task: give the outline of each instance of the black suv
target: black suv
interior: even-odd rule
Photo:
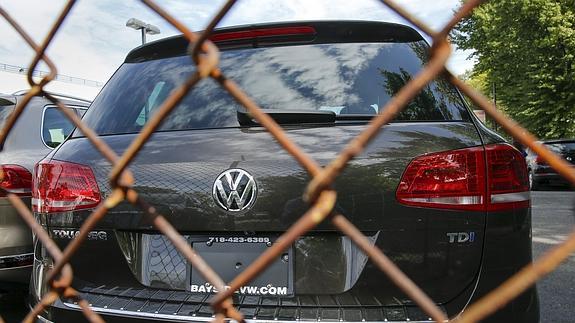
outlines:
[[[545,185],[571,186],[569,182],[560,175],[549,165],[545,161],[528,148],[526,158],[528,166],[529,176],[529,180],[532,190],[536,190]],[[557,139],[540,142],[547,148],[561,156],[575,168],[575,139]]]
[[[520,152],[488,130],[471,114],[459,92],[441,78],[425,88],[344,171],[333,186],[338,192],[337,208],[452,317],[531,262],[531,221],[529,188],[525,161]],[[290,227],[309,207],[301,197],[310,177],[303,168],[214,81],[208,78],[192,90],[161,126],[130,166],[136,178],[134,188],[178,229],[188,242],[226,281],[230,281]],[[364,130],[369,121],[427,62],[428,45],[412,27],[378,22],[329,22],[323,21],[257,25],[220,29],[210,38],[221,48],[221,69],[263,107],[308,154],[323,166],[333,159],[346,144]],[[107,321],[209,321],[213,313],[208,301],[215,291],[138,209],[125,202],[111,210],[72,259],[76,288]],[[234,295],[234,303],[249,321],[430,321],[348,238],[326,222],[296,241],[265,272]],[[196,68],[187,53],[188,42],[180,35],[134,49],[95,100],[83,121],[120,155],[158,107]],[[56,242],[64,249],[88,215],[111,191],[107,178],[111,166],[78,130],[62,146],[37,165],[34,180],[35,212]],[[535,288],[531,288],[489,319],[510,322],[538,322],[538,300]],[[43,316],[46,321],[78,321],[82,315],[74,301],[60,298]],[[38,245],[31,300],[37,300],[45,289],[43,279],[52,262]]]

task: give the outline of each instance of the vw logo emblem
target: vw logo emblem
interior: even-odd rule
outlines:
[[[213,197],[217,205],[227,211],[234,212],[238,212],[245,211],[251,207],[255,202],[257,193],[257,186],[253,177],[247,172],[241,169],[228,169],[219,175],[216,179],[213,185],[212,192]]]

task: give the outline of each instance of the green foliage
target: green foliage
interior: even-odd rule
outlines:
[[[463,80],[468,84],[478,91],[482,93],[492,101],[493,101],[493,84],[487,78],[487,73],[483,72],[472,71],[468,71],[458,77]],[[502,135],[506,136],[506,134],[501,132],[501,127],[487,115],[486,117],[485,125],[494,130]],[[467,102],[468,102],[473,110],[483,110],[474,104],[470,99],[466,97]],[[501,102],[497,102],[497,108],[506,112],[506,108]]]
[[[484,72],[468,71],[465,74],[458,76],[463,80],[469,85],[479,91],[483,93],[491,99],[493,99],[492,94],[492,85],[488,79],[488,75]]]
[[[485,94],[491,92],[491,86],[495,84],[498,102],[508,114],[541,138],[575,137],[575,8],[573,0],[499,0],[484,3],[468,18],[458,25],[452,34],[453,42],[461,48],[474,50],[473,56],[478,59],[478,63],[470,77]]]

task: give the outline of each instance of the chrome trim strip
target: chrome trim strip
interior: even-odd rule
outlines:
[[[25,254],[21,254],[5,256],[0,257],[0,261],[7,259],[9,260],[14,258],[21,257],[29,257],[32,262],[28,265],[16,266],[6,267],[0,268],[0,272],[5,271],[23,268],[31,267],[33,264],[33,260],[34,254],[32,253],[23,253]]]
[[[491,203],[501,203],[514,202],[527,201],[531,199],[530,191],[526,191],[524,192],[507,193],[501,194],[492,194],[491,197]]]
[[[32,264],[28,265],[14,267],[2,268],[0,268],[0,272],[5,271],[19,269],[31,267],[34,265]]]
[[[38,322],[39,320],[42,323],[54,323],[54,322],[49,320],[45,318],[40,315],[37,315]]]
[[[2,260],[6,258],[10,258],[23,257],[32,256],[35,254],[33,253],[25,253],[21,254],[12,255],[4,256],[0,256],[0,260]]]
[[[96,312],[100,313],[117,314],[126,316],[160,319],[165,319],[178,321],[207,322],[212,322],[213,317],[184,316],[154,313],[148,313],[133,311],[129,311],[110,309],[90,306],[90,308]],[[296,320],[292,321],[270,320],[246,319],[245,322],[250,323],[288,323],[303,322]],[[425,323],[436,322],[430,319],[429,321],[393,321],[399,323]],[[70,308],[81,310],[81,309],[78,305],[65,302],[63,302],[64,305]],[[359,322],[351,321],[341,321],[339,322],[352,323],[365,323],[365,321],[357,321]],[[237,323],[237,321],[228,319],[225,322],[232,323]],[[388,321],[368,321],[375,323],[381,322],[383,323]]]
[[[438,204],[459,205],[475,205],[482,204],[483,197],[479,195],[475,196],[464,196],[442,197],[415,198],[404,198],[402,199],[411,202],[432,203]]]

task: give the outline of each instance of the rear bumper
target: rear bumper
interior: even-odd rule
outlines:
[[[330,322],[341,321],[353,323],[366,322],[384,322],[388,321],[399,322],[434,322],[418,308],[414,306],[389,306],[389,307],[345,309],[341,308],[302,308],[290,307],[276,308],[263,306],[245,307],[240,306],[239,310],[244,314],[246,321],[255,323],[266,322],[277,322],[324,321]],[[106,322],[150,322],[160,320],[178,322],[209,322],[213,320],[212,309],[207,305],[199,305],[188,302],[160,302],[148,301],[138,310],[134,310],[129,303],[123,308],[117,304],[103,305],[101,301],[94,299],[97,304],[93,304],[92,309],[99,313]],[[83,318],[83,314],[77,304],[58,301],[52,308],[50,319],[55,322],[66,321],[78,321]],[[154,309],[155,305],[159,307]]]
[[[13,283],[28,284],[30,280],[30,277],[32,269],[33,253],[24,253],[26,254],[21,254],[5,256],[0,257],[0,285],[3,285],[7,283]]]
[[[31,231],[21,217],[18,212],[6,198],[0,198],[0,257],[15,255],[32,252],[32,235]],[[23,200],[28,206],[30,202],[30,198],[23,198]]]
[[[106,322],[143,322],[162,321],[181,322],[185,321],[198,322],[205,322],[213,320],[212,309],[209,304],[209,295],[191,293],[180,291],[169,291],[157,289],[135,288],[122,289],[115,287],[111,288],[80,288],[82,298],[87,300],[94,311],[101,314]],[[303,300],[295,299],[259,298],[255,302],[247,296],[234,297],[234,305],[244,314],[246,321],[254,323],[267,322],[299,322],[303,321],[328,322],[429,322],[433,321],[416,306],[403,305],[389,306],[359,304],[351,306],[343,305],[336,297],[337,305],[322,303],[322,298],[314,297],[315,305],[304,304]],[[491,269],[484,266],[481,271],[479,281],[454,300],[440,307],[452,318],[457,316],[467,303],[473,303],[495,288],[517,270]],[[483,322],[510,322],[535,323],[539,321],[539,305],[536,288],[532,287]],[[71,300],[58,300],[49,310],[49,315],[45,318],[55,322],[79,321],[85,318],[78,305]]]
[[[416,307],[408,303],[369,303],[365,300],[355,296],[353,305],[345,302],[342,294],[333,294],[324,299],[321,295],[313,296],[313,303],[303,299],[307,295],[299,295],[294,298],[283,298],[259,297],[255,302],[246,296],[234,296],[234,304],[245,316],[248,321],[257,322],[333,321],[344,322],[382,322],[386,321],[405,322],[429,322],[429,318]],[[444,311],[451,317],[455,317],[470,303],[474,303],[493,290],[531,261],[531,219],[530,210],[518,209],[511,211],[489,213],[487,217],[485,242],[480,269],[472,284],[453,299],[443,304]],[[107,322],[146,322],[154,320],[173,321],[191,321],[202,322],[212,319],[212,310],[209,304],[209,296],[155,288],[147,288],[139,284],[134,284],[132,288],[120,288],[115,285],[97,287],[88,287],[79,283],[75,286],[82,294],[82,298],[87,300],[95,311],[103,315]],[[536,288],[532,287],[488,318],[483,322],[520,322],[535,323],[539,321],[539,306]],[[64,321],[77,321],[84,315],[72,301],[58,301],[51,307],[49,319],[57,322]],[[380,273],[380,279],[385,279],[384,274]]]
[[[0,198],[0,284],[13,283],[29,283],[33,256],[32,235],[30,230],[11,203],[4,198]]]
[[[360,322],[434,322],[418,308],[414,306],[383,307],[368,309],[364,308],[351,311],[331,308],[295,309],[296,317],[282,317],[277,314],[282,312],[279,308],[273,309],[277,315],[269,315],[270,311],[265,311],[263,315],[258,314],[259,309],[255,309],[256,312],[240,306],[240,310],[246,316],[246,322],[255,323],[271,322],[280,323],[288,323],[305,321],[324,322],[340,321],[353,323]],[[179,304],[170,306],[168,302],[159,302],[148,301],[143,303],[140,310],[129,309],[129,302],[124,309],[115,304],[103,305],[101,301],[94,299],[101,304],[92,304],[92,309],[101,315],[106,322],[120,322],[125,323],[165,321],[176,322],[209,322],[214,320],[208,305],[204,311],[198,306],[183,302]],[[485,322],[501,322],[500,319],[512,317],[512,320],[503,320],[509,322],[539,322],[539,316],[536,290],[532,288],[514,302],[516,309],[522,312],[519,316],[511,310],[500,311],[494,316],[489,317]],[[49,318],[44,318],[38,322],[68,322],[85,320],[85,318],[78,305],[72,302],[66,303],[58,301],[52,306]],[[530,303],[528,312],[519,305],[527,299]],[[345,319],[346,313],[355,313],[352,317],[350,321]],[[194,312],[183,313],[195,308]],[[314,313],[315,318],[310,316],[309,313]]]
[[[159,321],[182,322],[205,322],[213,320],[212,309],[209,303],[209,295],[191,293],[180,291],[170,291],[154,289],[85,288],[81,290],[82,298],[88,301],[92,309],[101,315],[106,322],[146,322]],[[289,299],[265,298],[242,296],[238,297],[234,296],[234,304],[244,315],[247,322],[257,323],[266,322],[299,322],[304,321],[329,322],[432,322],[432,320],[416,306],[405,305],[389,306],[374,306],[360,305],[348,306],[340,304],[335,305],[323,303],[321,298],[315,297],[316,304],[312,306],[306,304],[298,297]],[[485,322],[538,322],[539,315],[536,288],[531,288],[493,316],[489,317]],[[71,300],[58,300],[50,309],[48,320],[56,322],[79,321],[85,318],[77,303]],[[458,312],[447,309],[459,308],[466,301],[462,298],[439,307],[451,317],[457,316]],[[475,293],[483,288],[477,287]],[[485,273],[486,277],[491,273]]]

